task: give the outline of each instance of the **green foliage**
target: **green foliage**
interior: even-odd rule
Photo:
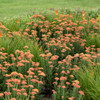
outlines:
[[[84,100],[99,100],[100,96],[100,84],[99,86],[100,82],[100,77],[99,79],[100,73],[100,65],[96,65],[95,67],[92,65],[87,66],[83,65],[84,66],[79,66],[81,67],[79,71],[76,71],[75,75],[78,80],[79,80],[81,88],[84,92],[85,93],[84,98]]]

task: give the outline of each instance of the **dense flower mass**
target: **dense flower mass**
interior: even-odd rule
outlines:
[[[40,100],[40,98],[44,98],[48,96],[53,100],[99,100],[100,96],[100,87],[99,83],[100,79],[100,45],[98,41],[100,37],[100,23],[99,16],[97,19],[93,18],[87,18],[86,11],[83,11],[79,17],[81,19],[76,19],[75,15],[72,13],[66,15],[60,14],[58,10],[56,10],[54,19],[51,21],[44,16],[35,14],[30,18],[30,22],[27,23],[27,28],[21,29],[16,32],[14,31],[12,32],[1,23],[0,24],[0,85],[0,100]],[[17,18],[17,25],[20,25],[21,21]]]

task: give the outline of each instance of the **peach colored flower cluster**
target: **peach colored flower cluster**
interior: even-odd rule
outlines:
[[[15,35],[22,36],[24,36],[32,42],[31,39],[36,40],[39,42],[44,43],[42,44],[45,48],[44,52],[40,53],[39,58],[40,63],[38,62],[34,62],[32,58],[34,57],[35,59],[35,55],[31,54],[32,51],[28,50],[29,49],[28,45],[25,45],[22,49],[27,50],[26,52],[18,50],[15,51],[15,54],[12,54],[8,55],[8,53],[4,53],[5,49],[6,48],[0,47],[0,73],[2,77],[5,77],[5,83],[7,87],[6,91],[2,93],[0,93],[0,97],[7,97],[11,98],[8,100],[18,100],[14,97],[22,96],[22,98],[26,100],[30,98],[34,99],[37,93],[39,96],[39,93],[45,85],[45,87],[50,85],[51,90],[54,96],[61,98],[62,100],[65,99],[73,100],[74,98],[76,99],[71,93],[70,95],[70,91],[75,88],[78,90],[78,95],[84,95],[84,92],[80,90],[80,82],[77,80],[75,80],[75,76],[73,75],[73,71],[81,70],[80,69],[80,63],[84,64],[84,63],[88,65],[91,64],[95,67],[96,65],[100,66],[100,63],[95,63],[95,60],[99,61],[100,53],[100,48],[97,48],[97,52],[95,52],[95,45],[91,45],[91,47],[86,47],[86,40],[81,38],[84,37],[84,31],[86,32],[87,30],[87,33],[93,24],[93,29],[90,30],[90,33],[92,33],[96,30],[97,31],[100,31],[99,26],[100,28],[100,23],[97,27],[97,20],[93,18],[89,20],[89,24],[92,24],[88,26],[87,27],[88,21],[84,18],[83,20],[74,22],[72,19],[73,19],[73,15],[72,14],[68,15],[60,15],[56,18],[54,18],[54,21],[50,22],[47,19],[46,21],[44,16],[35,14],[30,18],[31,22],[27,23],[28,27],[26,28],[22,34],[21,35],[22,29],[17,32],[16,31],[12,32],[9,31],[7,34],[8,37],[11,38]],[[5,27],[5,26],[0,23],[0,27],[1,29],[10,30]],[[35,42],[34,46],[38,51],[38,46]],[[37,22],[35,22],[32,20],[36,18],[38,18]],[[66,97],[66,93],[68,93],[69,91],[70,96]],[[93,77],[93,71],[91,71],[92,75]],[[98,35],[96,31],[95,35]],[[86,53],[82,53],[83,50]],[[7,59],[11,58],[10,61]],[[94,38],[94,36],[91,37]],[[11,70],[11,72],[8,71]],[[58,11],[57,14],[58,16]]]

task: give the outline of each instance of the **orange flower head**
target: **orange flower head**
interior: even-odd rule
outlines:
[[[2,34],[0,30],[0,37],[2,37]]]
[[[35,98],[35,96],[31,96],[31,98]]]
[[[71,12],[70,17],[72,18],[73,17]]]
[[[29,95],[25,92],[22,94],[25,96]]]
[[[17,19],[17,23],[20,23],[19,19]]]
[[[39,90],[35,88],[36,89],[32,89],[32,91],[39,92]]]
[[[58,15],[58,10],[56,10],[56,15]]]
[[[41,72],[40,71],[38,75],[45,76],[45,73]]]
[[[85,19],[85,15],[84,14],[83,19]]]
[[[62,86],[62,88],[66,88],[66,86]]]
[[[85,15],[85,11],[83,11],[82,15],[84,16]]]

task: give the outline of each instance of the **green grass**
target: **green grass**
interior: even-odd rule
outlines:
[[[76,72],[77,79],[81,82],[80,83],[82,89],[85,93],[84,100],[99,100],[100,98],[100,84],[99,86],[100,82],[100,77],[99,79],[100,73],[100,66],[98,66],[96,65],[94,69],[93,65],[90,65],[88,69],[88,66],[86,66],[82,65],[79,71]]]
[[[29,14],[31,11],[31,13],[35,11],[34,8],[37,8],[37,11],[41,11],[40,7],[41,8],[43,9],[48,8],[67,8],[73,10],[74,10],[78,7],[82,8],[83,9],[90,10],[94,10],[99,8],[100,6],[99,0],[0,0],[0,19],[12,18],[20,16]]]

